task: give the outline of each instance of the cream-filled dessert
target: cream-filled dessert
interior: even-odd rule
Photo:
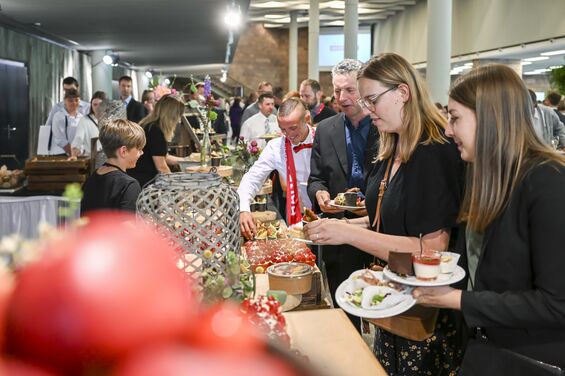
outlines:
[[[441,272],[440,266],[441,260],[439,253],[435,254],[433,254],[413,255],[413,265],[415,274],[417,279],[422,280],[428,281],[435,280]]]

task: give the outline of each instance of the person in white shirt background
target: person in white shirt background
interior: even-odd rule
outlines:
[[[58,155],[71,155],[71,144],[74,138],[78,124],[83,115],[83,114],[78,111],[80,100],[80,96],[77,90],[73,89],[70,89],[65,92],[64,101],[64,107],[63,111],[58,112],[53,116],[52,131],[52,137],[51,150],[53,146],[57,146],[65,152]]]
[[[53,118],[56,113],[64,110],[64,100],[55,104],[52,108],[45,123],[48,126],[52,126]],[[66,77],[63,81],[63,91],[65,92],[68,90],[73,89],[79,92],[79,84],[77,80],[73,77]],[[90,107],[89,103],[83,100],[79,100],[79,104],[78,111],[79,112],[84,115],[88,114]]]
[[[248,238],[253,238],[256,233],[256,228],[250,212],[250,203],[260,189],[266,179],[272,171],[278,171],[286,193],[286,213],[287,223],[291,225],[301,220],[300,210],[304,207],[312,208],[306,190],[307,183],[310,171],[310,160],[314,135],[314,130],[308,125],[311,120],[311,116],[304,103],[298,98],[291,97],[282,103],[277,116],[279,128],[284,137],[280,137],[270,141],[261,154],[258,160],[244,176],[237,191],[240,199],[240,228],[243,235]]]
[[[102,91],[98,91],[93,94],[90,103],[90,112],[85,116],[81,118],[77,126],[75,136],[71,143],[71,152],[73,157],[84,156],[91,156],[91,139],[99,137],[98,121],[100,113],[100,105],[106,98],[106,94]],[[102,150],[101,142],[97,142],[97,149],[98,151]]]
[[[258,102],[259,112],[248,119],[241,125],[240,135],[247,143],[253,140],[257,141],[258,146],[262,149],[265,147],[266,143],[265,139],[260,139],[261,136],[268,134],[277,133],[278,131],[277,117],[272,114],[274,109],[274,96],[270,93],[265,93],[260,95]]]

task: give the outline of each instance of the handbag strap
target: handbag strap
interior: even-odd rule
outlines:
[[[396,148],[396,143],[392,154],[388,162],[385,172],[384,176],[380,183],[376,208],[376,213],[372,225],[376,232],[380,232],[381,216],[381,211],[382,201],[385,193],[388,186],[389,178],[392,169],[393,163],[394,158],[395,160]]]

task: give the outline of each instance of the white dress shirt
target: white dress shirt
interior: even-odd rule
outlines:
[[[250,204],[261,187],[272,171],[277,170],[281,178],[286,184],[287,178],[286,158],[285,149],[285,137],[280,137],[269,141],[258,159],[251,168],[243,177],[237,191],[240,201],[240,212],[250,211]],[[310,171],[311,148],[306,148],[296,152],[292,151],[294,158],[300,205],[301,209],[305,206],[311,208],[311,203],[307,193],[307,183]],[[303,143],[313,143],[313,137],[311,131]]]
[[[248,119],[243,123],[240,132],[240,137],[243,137],[244,140],[248,142],[255,140],[261,149],[265,148],[266,140],[261,139],[258,137],[268,134],[278,132],[279,130],[277,119],[275,115],[269,115],[269,117],[265,117],[261,112],[259,112]]]
[[[79,120],[74,138],[71,144],[72,148],[80,150],[80,156],[91,156],[91,138],[99,138],[99,131],[96,120],[95,116],[91,114],[83,117]],[[100,141],[97,141],[97,149],[98,151],[102,150],[102,145],[101,147]]]
[[[64,108],[62,112],[57,112],[53,118],[52,131],[53,136],[52,140],[53,144],[63,148],[68,144],[72,144],[76,131],[78,124],[80,120],[83,116],[79,111],[76,116],[70,116]],[[67,118],[67,126],[65,126],[65,118]]]
[[[64,105],[64,101],[61,101],[54,105],[51,110],[45,125],[50,126],[52,126],[52,124],[54,116],[57,112],[61,112],[65,110]],[[78,112],[86,116],[90,111],[90,103],[82,100],[80,100],[79,103]]]

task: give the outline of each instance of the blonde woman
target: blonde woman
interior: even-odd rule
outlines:
[[[419,237],[421,233],[427,247],[439,251],[448,250],[451,229],[455,227],[462,191],[463,164],[453,141],[449,141],[444,132],[446,121],[432,101],[423,80],[411,65],[401,56],[394,54],[381,54],[371,58],[359,72],[358,81],[360,104],[368,110],[373,124],[380,132],[380,142],[377,160],[367,180],[366,197],[367,217],[342,221],[323,219],[307,225],[305,231],[310,239],[323,244],[350,244],[386,262],[390,250],[412,253],[419,249]],[[461,339],[457,332],[457,313],[445,309],[439,312],[434,335],[425,341],[419,342],[399,337],[379,328],[377,332],[374,349],[377,357],[389,375],[435,375],[455,373],[459,366],[462,354]],[[376,210],[379,187],[388,172],[387,187],[380,210],[380,230],[376,232]]]
[[[128,174],[137,179],[142,187],[150,181],[159,173],[167,174],[171,172],[168,165],[177,165],[182,158],[169,155],[167,143],[173,138],[174,132],[184,112],[184,104],[174,96],[166,95],[161,98],[156,104],[154,110],[146,117],[141,120],[140,124],[143,128],[146,136],[147,142],[143,150],[143,154],[134,169],[128,170]]]
[[[466,226],[464,248],[460,252],[467,257],[470,281],[467,291],[450,287],[418,289],[413,292],[421,304],[460,310],[474,334],[466,352],[462,369],[465,375],[486,374],[536,375],[563,374],[549,364],[565,369],[565,280],[562,273],[565,269],[565,236],[563,216],[565,209],[565,156],[553,150],[536,136],[532,120],[532,108],[530,98],[522,80],[511,68],[501,65],[486,65],[473,70],[459,79],[451,89],[448,106],[450,117],[447,134],[453,136],[463,159],[469,162],[465,194],[459,217]]]

